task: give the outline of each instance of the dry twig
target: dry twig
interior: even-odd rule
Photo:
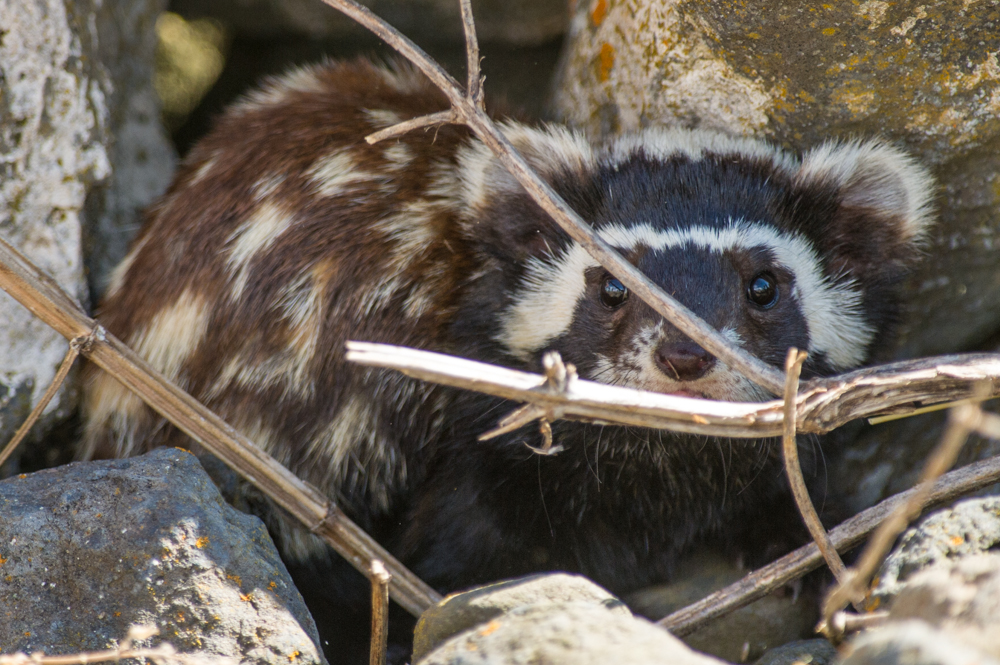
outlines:
[[[388,632],[389,586],[391,576],[382,562],[376,559],[371,564],[369,577],[371,582],[372,615],[370,657],[370,665],[384,665],[387,646]]]
[[[56,373],[42,397],[8,443],[0,452],[0,468],[6,462],[26,436],[65,380],[77,357],[81,347],[89,343],[90,336],[82,336],[70,340],[67,352]]]
[[[802,473],[798,455],[796,432],[796,400],[799,376],[807,354],[792,347],[788,353],[785,365],[786,383],[784,395],[782,451],[785,469],[796,505],[812,537],[828,566],[838,581],[842,580],[845,568],[841,559],[821,522],[809,495]]]
[[[426,351],[362,342],[348,342],[347,359],[364,365],[394,369],[412,377],[444,385],[476,391],[527,404],[501,420],[500,426],[483,437],[513,430],[547,414],[560,413],[561,417],[578,420],[616,423],[706,435],[745,438],[777,437],[783,434],[783,400],[755,403],[722,402],[668,395],[575,379],[558,392],[547,388],[544,376]],[[922,359],[866,368],[835,377],[803,383],[797,398],[797,431],[803,433],[826,433],[854,419],[891,410],[904,411],[932,401],[945,401],[968,398],[985,379],[991,394],[1000,394],[1000,354],[965,354]]]

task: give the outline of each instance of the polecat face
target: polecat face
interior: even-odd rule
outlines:
[[[895,299],[883,297],[898,282],[927,221],[927,191],[924,174],[894,149],[875,143],[820,148],[827,170],[818,169],[814,152],[803,162],[760,144],[707,134],[651,131],[642,136],[621,139],[593,157],[578,157],[548,177],[603,238],[662,288],[735,343],[766,362],[780,366],[790,346],[810,352],[806,373],[829,373],[858,366],[871,356],[876,334],[896,317]],[[556,348],[586,379],[658,392],[733,401],[765,400],[767,394],[690,340],[629,291],[575,243],[541,219],[522,224],[510,241],[528,253],[508,304],[500,318],[496,338],[515,357],[536,365],[542,352]],[[508,201],[500,192],[494,213],[532,220],[531,205],[512,191]]]

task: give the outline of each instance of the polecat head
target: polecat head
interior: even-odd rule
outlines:
[[[652,130],[616,140],[602,150],[593,150],[579,137],[564,130],[537,131],[511,126],[507,135],[539,172],[600,235],[666,291],[736,343],[766,362],[780,366],[789,346],[809,350],[808,372],[823,374],[857,367],[883,347],[899,314],[901,281],[919,254],[919,245],[931,221],[932,180],[925,170],[899,150],[876,141],[824,144],[799,159],[760,142],[701,132]],[[753,400],[764,396],[755,386],[702,349],[643,303],[554,225],[504,169],[482,148],[468,148],[461,158],[469,234],[492,267],[478,276],[480,304],[484,290],[495,293],[493,338],[512,358],[536,367],[544,350],[557,349],[587,379],[657,391],[731,400]]]

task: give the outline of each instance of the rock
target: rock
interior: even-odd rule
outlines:
[[[166,186],[174,158],[159,127],[157,106],[150,94],[149,74],[152,60],[152,22],[165,0],[133,0],[113,2],[98,0],[0,0],[3,29],[0,57],[0,233],[85,306],[91,298],[84,265],[98,280],[122,253],[127,233],[136,227],[135,212]],[[0,401],[26,392],[34,404],[54,376],[68,345],[64,339],[7,295],[0,292]],[[72,379],[63,386],[32,433],[37,437],[72,411],[76,393]],[[12,432],[26,414],[0,404],[0,432]],[[84,264],[84,245],[93,250],[93,261]]]
[[[167,0],[120,0],[98,3],[94,19],[97,32],[97,51],[111,84],[107,99],[107,125],[109,153],[112,168],[110,177],[104,185],[89,196],[85,219],[85,261],[91,293],[91,302],[96,304],[106,288],[112,270],[126,254],[128,244],[140,225],[142,210],[163,193],[170,183],[176,164],[176,154],[161,121],[159,100],[153,86],[154,61],[157,42],[154,26],[159,14],[166,9]]]
[[[711,128],[772,139],[790,148],[806,148],[830,138],[878,135],[904,144],[934,168],[941,182],[941,222],[929,238],[928,257],[911,282],[916,297],[904,331],[900,355],[908,356],[966,350],[1000,328],[1000,267],[995,258],[1000,235],[1000,80],[998,15],[995,2],[970,3],[950,0],[933,5],[916,1],[809,4],[722,0],[589,0],[578,2],[571,23],[553,104],[554,114],[596,136],[658,124]]]
[[[893,600],[907,585],[911,577],[919,571],[959,558],[979,554],[995,548],[1000,541],[1000,496],[961,501],[951,508],[933,513],[921,521],[917,526],[906,531],[893,551],[883,564],[877,577],[875,586],[869,596],[867,609],[872,610],[889,606],[895,607]]]
[[[890,621],[919,619],[945,632],[959,643],[974,647],[1000,660],[1000,554],[967,555],[955,561],[934,565],[913,575],[893,601],[890,610]]]
[[[179,449],[161,449],[139,458],[74,464],[0,482],[0,643],[4,653],[21,652],[71,653],[104,649],[123,638],[132,624],[156,624],[161,634],[150,642],[169,641],[177,650],[239,657],[241,663],[323,663],[316,630],[261,521],[227,506],[193,455]]]
[[[624,604],[605,590],[582,576],[560,573],[535,575],[496,583],[449,596],[423,613],[415,629],[413,658],[416,662],[450,637],[475,626],[485,623],[517,607],[576,602],[593,604],[627,616],[632,616]]]
[[[911,620],[892,624],[879,629],[865,632],[853,639],[847,649],[847,655],[839,665],[1000,665],[999,661],[974,648],[954,639],[946,633],[935,629],[923,621]]]
[[[540,665],[602,665],[609,663],[624,665],[718,665],[721,661],[696,653],[665,631],[644,620],[628,616],[591,602],[563,602],[519,607],[450,639],[419,661],[419,665],[497,665],[511,663],[530,663]]]
[[[769,650],[756,661],[755,665],[830,665],[836,661],[838,655],[837,651],[827,639],[810,639],[792,642]]]
[[[785,587],[741,609],[716,619],[681,639],[692,649],[735,663],[756,660],[770,648],[813,635],[813,628],[818,620],[818,601],[813,587],[799,584],[795,590]],[[744,576],[747,572],[719,556],[700,552],[679,564],[673,583],[648,588],[631,594],[624,599],[633,611],[651,619],[657,620],[726,586]]]
[[[3,38],[0,42],[0,196],[0,231],[4,239],[17,247],[77,299],[88,301],[81,246],[81,218],[88,192],[108,179],[111,169],[107,146],[107,78],[96,67],[88,17],[94,10],[94,1],[46,0],[25,3],[14,0],[0,1],[0,15],[4,16]],[[5,293],[0,293],[0,394],[9,395],[28,390],[36,402],[52,378],[67,349],[66,341]],[[68,414],[73,405],[72,389],[64,387],[51,403],[39,429]],[[13,430],[12,411],[4,410],[2,430]]]
[[[171,9],[190,18],[211,17],[230,25],[239,33],[257,37],[267,37],[282,33],[298,33],[316,37],[346,36],[359,33],[363,29],[339,12],[317,0],[173,0]],[[483,41],[501,41],[523,45],[539,44],[560,36],[565,30],[568,19],[564,0],[476,0],[472,3],[479,39]],[[364,0],[362,3],[411,39],[455,42],[463,39],[458,3],[451,0]]]

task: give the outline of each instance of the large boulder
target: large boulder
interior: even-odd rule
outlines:
[[[5,652],[62,654],[106,649],[125,637],[131,624],[155,625],[160,633],[150,644],[167,641],[180,651],[237,657],[242,664],[324,663],[315,626],[260,520],[230,508],[194,456],[180,449],[161,449],[144,456],[122,460],[74,464],[0,481],[0,648]]]
[[[152,23],[165,0],[131,0],[111,3],[98,0],[0,0],[3,31],[0,49],[0,233],[86,306],[92,297],[86,269],[90,268],[95,287],[123,253],[127,234],[136,227],[135,212],[165,188],[175,159],[161,129],[149,79],[153,54]],[[68,345],[60,336],[5,294],[0,293],[0,441],[5,441],[27,413],[25,406],[37,401],[53,377]],[[72,410],[74,391],[71,381],[56,396],[38,428],[38,433]],[[85,246],[97,247],[89,264],[84,261]]]

